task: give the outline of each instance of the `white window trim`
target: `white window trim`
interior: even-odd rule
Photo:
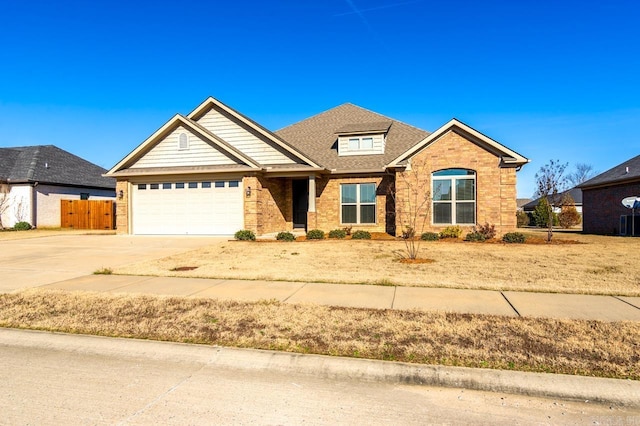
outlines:
[[[344,183],[340,184],[340,223],[343,225],[377,225],[377,197],[378,196],[374,195],[374,202],[360,202],[360,191],[361,185],[366,185],[373,184],[376,192],[377,190],[377,184],[374,182],[360,182],[358,183]],[[345,185],[356,185],[356,203],[344,203],[342,200],[342,192]],[[374,207],[374,222],[370,222],[364,223],[361,222],[361,211],[360,206],[373,205]],[[356,222],[347,222],[349,223],[343,221],[342,208],[344,206],[356,206]]]
[[[475,173],[472,175],[458,175],[436,176],[432,172],[432,193],[435,194],[434,186],[436,181],[451,181],[451,200],[442,201],[438,201],[432,198],[432,213],[431,221],[433,226],[456,225],[462,225],[464,226],[475,225],[477,221],[477,172],[467,169]],[[472,179],[474,182],[474,200],[456,200],[455,185],[457,179]],[[474,223],[458,223],[456,220],[456,207],[457,203],[468,203],[474,205]],[[435,204],[451,204],[451,223],[445,223],[435,222]]]

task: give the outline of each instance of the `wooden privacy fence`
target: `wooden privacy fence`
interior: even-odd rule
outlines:
[[[115,221],[115,205],[113,201],[109,200],[61,200],[61,228],[88,229],[105,229],[110,230],[114,229]]]

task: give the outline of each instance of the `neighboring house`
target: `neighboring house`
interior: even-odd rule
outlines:
[[[209,98],[187,116],[176,115],[119,162],[105,176],[117,178],[117,228],[119,233],[142,234],[212,234],[229,235],[240,229],[249,229],[260,234],[296,229],[321,229],[326,231],[345,227],[400,235],[405,225],[396,214],[396,206],[406,201],[402,191],[394,194],[396,185],[412,166],[425,161],[429,168],[422,177],[434,195],[430,201],[432,213],[427,219],[427,229],[436,231],[457,224],[468,230],[477,223],[491,222],[502,233],[516,228],[516,171],[529,160],[455,119],[431,133],[348,103],[289,126],[274,133],[215,99]]]
[[[579,187],[575,187],[568,190],[558,193],[555,197],[551,197],[554,208],[553,209],[554,213],[561,213],[561,204],[563,199],[565,195],[569,195],[573,199],[575,207],[578,213],[582,214],[582,191]],[[532,213],[538,205],[541,199],[542,198],[538,198],[534,200],[527,203],[522,206],[522,210],[528,213]]]
[[[631,215],[632,211],[623,206],[621,202],[625,197],[640,196],[640,155],[639,155],[602,173],[578,186],[583,191],[583,231],[587,233],[608,235],[631,234],[625,229],[621,229],[621,216]],[[635,217],[637,224],[639,218]],[[636,235],[640,234],[636,229]],[[622,219],[623,223],[627,219]],[[640,216],[638,211],[636,215]]]
[[[59,227],[61,223],[60,211],[61,200],[84,199],[113,199],[115,195],[115,180],[101,176],[107,170],[52,145],[0,148],[0,199],[5,199],[2,220],[3,226],[10,227],[21,221],[25,221],[36,227]]]
[[[518,198],[516,199],[517,211],[523,211],[523,207],[527,204],[531,202],[533,200],[530,198]]]

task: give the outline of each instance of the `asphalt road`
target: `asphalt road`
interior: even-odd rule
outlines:
[[[246,368],[226,366],[215,361],[218,348],[210,347],[9,330],[0,332],[0,381],[4,388],[0,394],[0,424],[198,424],[391,424],[395,425],[436,424],[640,424],[640,411],[583,401],[575,402],[459,389],[371,382],[350,378],[333,378],[258,368],[248,362]]]

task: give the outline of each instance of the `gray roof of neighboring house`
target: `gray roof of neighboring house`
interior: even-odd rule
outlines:
[[[574,204],[578,206],[582,205],[582,191],[579,187],[575,187],[565,191],[560,192],[556,195],[554,204],[560,202],[565,194],[568,194],[574,200]],[[527,203],[522,206],[523,210],[530,211],[534,210],[538,204],[541,199],[542,198],[538,198],[534,200]]]
[[[51,184],[109,189],[115,189],[115,179],[102,177],[106,170],[90,162],[52,145],[41,145],[20,147],[0,148],[0,181],[10,183],[29,183],[38,182],[44,184]]]
[[[635,157],[612,168],[579,185],[580,188],[587,189],[592,187],[610,184],[621,183],[628,181],[640,180],[640,155]]]
[[[383,170],[384,166],[414,145],[426,137],[431,133],[349,103],[346,103],[279,130],[275,134],[308,155],[329,170],[343,171],[356,170]],[[387,131],[385,153],[376,155],[338,156],[337,144],[338,134],[360,133],[367,130],[374,132],[380,132],[386,125]]]
[[[521,208],[525,205],[532,201],[532,199],[530,198],[517,198],[516,200],[517,208]]]

